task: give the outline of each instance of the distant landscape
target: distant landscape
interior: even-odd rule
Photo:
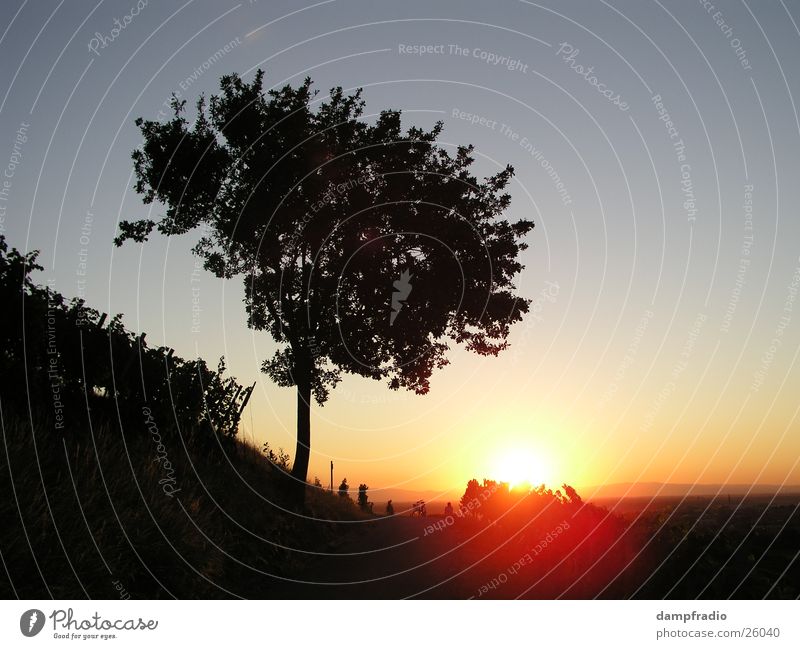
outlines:
[[[800,495],[800,485],[738,484],[686,484],[664,483],[616,483],[606,485],[578,486],[579,491],[594,502],[618,499],[645,498],[670,498],[686,496],[736,496],[777,495],[795,497]],[[372,491],[379,502],[391,499],[395,501],[409,504],[421,499],[427,502],[444,505],[447,501],[459,496],[458,489],[443,492],[430,490],[420,491],[388,488]]]
[[[621,498],[668,497],[695,496],[764,495],[780,494],[795,495],[800,494],[800,485],[740,484],[712,484],[640,483],[620,483],[614,484],[582,487],[582,491],[587,494],[591,494],[592,499]]]

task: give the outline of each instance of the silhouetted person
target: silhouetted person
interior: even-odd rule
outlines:
[[[451,502],[448,502],[445,508],[444,513],[446,517],[448,516],[452,516],[453,514],[453,508],[451,504]]]
[[[370,511],[370,505],[368,501],[368,494],[367,496],[368,486],[362,483],[359,487],[358,500],[358,504],[360,508],[364,511]]]
[[[392,500],[390,499],[387,504],[386,508],[386,512],[387,516],[392,516],[394,513],[394,509],[392,504]]]

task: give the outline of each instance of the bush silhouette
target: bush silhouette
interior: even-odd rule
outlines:
[[[164,431],[176,430],[181,435],[207,441],[218,439],[227,443],[236,436],[241,413],[249,399],[253,387],[245,388],[226,374],[224,359],[212,371],[203,359],[183,360],[168,347],[148,347],[145,333],[135,334],[125,329],[120,314],[110,319],[76,299],[68,300],[58,293],[34,283],[30,272],[43,270],[37,263],[37,252],[22,254],[9,246],[0,234],[0,296],[5,312],[0,324],[0,389],[5,407],[18,408],[31,400],[43,406],[54,417],[56,430],[88,429],[92,422],[124,421],[123,434],[141,434],[154,425]]]

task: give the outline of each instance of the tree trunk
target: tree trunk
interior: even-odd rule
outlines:
[[[296,450],[291,474],[295,499],[301,506],[304,501],[305,490],[310,454],[310,414],[311,392],[310,380],[306,379],[297,382],[297,437]]]

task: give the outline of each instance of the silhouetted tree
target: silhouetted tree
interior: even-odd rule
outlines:
[[[339,487],[338,492],[339,496],[343,498],[348,498],[349,496],[348,491],[349,493],[349,486],[345,477],[341,483]]]
[[[478,498],[482,490],[477,479],[469,479],[465,492],[461,498],[460,501],[462,512],[466,515],[477,516],[476,505],[479,503]]]
[[[569,502],[573,504],[578,505],[582,504],[582,500],[578,493],[572,486],[563,483],[562,487],[564,490],[565,495]]]
[[[310,403],[312,395],[321,406],[344,372],[387,381],[390,388],[427,393],[432,370],[446,366],[451,342],[483,355],[495,355],[506,347],[510,324],[520,320],[530,304],[515,294],[514,278],[523,267],[517,257],[527,246],[521,239],[534,227],[531,221],[509,222],[503,215],[511,200],[505,189],[514,173],[511,166],[481,180],[472,174],[472,146],[458,146],[452,154],[436,142],[443,128],[440,121],[429,132],[414,126],[403,132],[400,111],[384,110],[370,123],[362,119],[364,106],[360,89],[350,95],[336,87],[319,103],[308,78],[299,86],[264,91],[261,70],[249,84],[235,74],[221,77],[221,94],[198,99],[195,122],[186,121],[185,102],[173,97],[174,118],[166,122],[137,119],[145,143],[132,154],[137,188],[145,203],[162,202],[167,210],[157,223],[149,219],[121,223],[115,242],[146,240],[154,228],[166,235],[203,231],[194,253],[203,258],[205,268],[220,277],[245,276],[245,302],[250,328],[268,331],[279,346],[273,357],[264,362],[262,370],[279,385],[297,387],[297,444],[292,474],[300,484],[305,484],[310,450]]]

